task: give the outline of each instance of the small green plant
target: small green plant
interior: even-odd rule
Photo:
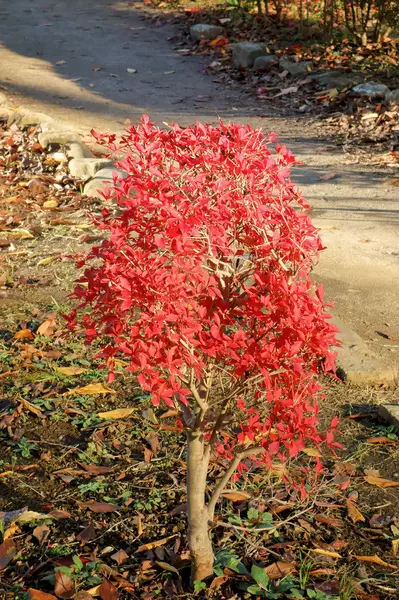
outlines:
[[[98,493],[103,494],[106,490],[108,486],[109,485],[105,482],[101,480],[96,480],[98,481],[91,481],[88,483],[79,485],[78,487],[79,491],[83,494],[90,493]]]
[[[19,441],[15,442],[11,442],[11,443],[15,448],[14,452],[20,453],[22,457],[26,458],[30,458],[32,456],[31,451],[35,450],[37,448],[36,444],[30,442],[23,436]]]
[[[84,564],[81,560],[78,555],[72,555],[73,566],[69,567],[62,566],[55,569],[55,572],[62,572],[74,581],[76,587],[94,586],[99,584],[102,578],[98,575],[102,565],[96,561]]]
[[[206,589],[207,588],[207,584],[204,582],[199,580],[195,580],[193,584],[194,590],[196,592],[200,592]]]

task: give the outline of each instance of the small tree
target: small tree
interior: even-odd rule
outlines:
[[[326,370],[334,368],[334,355],[330,352],[335,330],[325,313],[321,287],[313,295],[309,272],[322,246],[316,230],[303,210],[307,206],[289,178],[289,164],[295,160],[285,146],[276,145],[276,155],[272,154],[259,129],[220,123],[218,127],[200,124],[184,129],[175,125],[167,131],[154,127],[145,116],[139,125],[130,127],[117,147],[114,136],[95,136],[114,151],[123,150],[126,156],[117,166],[126,172],[126,179],[115,176],[114,186],[103,195],[117,203],[103,208],[98,227],[108,233],[107,238],[78,263],[87,267],[74,292],[87,312],[79,318],[86,330],[87,342],[99,339],[112,382],[115,357],[123,355],[131,362],[128,370],[138,374],[138,384],[151,395],[153,405],[162,403],[178,412],[178,421],[187,438],[188,539],[192,558],[192,578],[199,581],[211,574],[214,556],[209,531],[218,500],[235,472],[247,469],[249,459],[270,467],[273,460],[296,456],[307,441],[333,443],[331,430],[324,438],[317,430],[317,399],[322,389],[316,377],[322,360]],[[224,474],[211,491],[207,489],[208,465],[213,455],[226,467]],[[76,312],[70,319],[72,327],[76,322]]]

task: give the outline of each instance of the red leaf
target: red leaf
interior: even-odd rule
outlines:
[[[78,502],[78,505],[82,508],[87,508],[93,512],[98,513],[108,513],[113,512],[119,510],[119,506],[117,505],[105,502],[99,502],[92,500],[84,502]]]
[[[101,599],[104,600],[118,600],[119,596],[117,590],[117,589],[108,579],[104,579],[100,587],[99,594]]]

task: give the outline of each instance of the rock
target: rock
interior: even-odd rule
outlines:
[[[54,122],[52,118],[47,115],[43,113],[31,111],[28,109],[21,108],[16,110],[15,110],[8,120],[8,126],[9,126],[15,123],[21,129],[31,126],[35,126],[45,122],[47,123]]]
[[[0,106],[4,106],[7,105],[8,101],[7,97],[2,93],[0,93]]]
[[[368,347],[362,338],[355,332],[343,323],[334,317],[333,322],[340,330],[336,337],[341,341],[342,346],[337,348],[337,374],[346,382],[355,386],[394,386],[397,379],[397,373],[394,367],[384,365],[380,360]]]
[[[394,90],[393,90],[386,93],[385,98],[388,103],[395,104],[399,104],[399,88]]]
[[[260,72],[268,71],[272,67],[278,63],[278,57],[274,55],[267,55],[265,56],[258,56],[255,60],[253,66],[254,70]]]
[[[256,58],[262,56],[266,56],[267,54],[265,44],[261,43],[241,42],[233,45],[233,52],[232,56],[234,65],[240,68],[248,68],[252,67]]]
[[[94,156],[93,154],[87,146],[81,142],[70,142],[66,144],[65,149],[66,156],[71,159],[93,158]]]
[[[363,76],[359,74],[351,73],[346,73],[335,70],[316,73],[310,73],[308,76],[309,79],[314,80],[318,82],[320,86],[326,89],[343,89],[351,87],[362,82]]]
[[[74,142],[80,143],[80,137],[77,132],[71,129],[67,129],[64,125],[52,121],[42,124],[41,125],[41,133],[39,133],[38,138],[39,143],[45,148],[49,146],[64,146]]]
[[[380,405],[378,413],[381,418],[394,426],[397,431],[399,431],[399,404],[387,404],[385,405]]]
[[[370,99],[375,99],[385,97],[388,92],[389,94],[389,89],[386,85],[374,82],[368,82],[357,85],[351,89],[351,93],[361,97],[367,97]]]
[[[223,28],[219,26],[206,24],[197,24],[190,27],[190,35],[193,41],[198,42],[202,40],[206,40],[210,41],[215,39],[223,33]]]
[[[112,187],[113,183],[113,173],[117,172],[119,176],[123,178],[127,177],[127,173],[119,169],[105,168],[97,172],[94,178],[92,179],[85,185],[83,193],[89,197],[103,199],[103,196],[99,193],[104,190],[108,187]]]
[[[313,67],[313,62],[311,61],[292,62],[287,60],[281,60],[279,64],[282,70],[287,70],[290,75],[294,77],[298,77],[307,74]]]
[[[93,158],[74,158],[69,162],[68,167],[70,174],[74,177],[85,180],[85,181],[94,177],[99,170],[106,169],[113,169],[113,163],[110,159]]]

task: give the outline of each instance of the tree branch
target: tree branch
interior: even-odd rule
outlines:
[[[215,488],[208,504],[209,517],[212,521],[216,504],[233,474],[237,468],[239,464],[244,458],[262,453],[266,450],[261,446],[254,446],[236,454],[230,464],[228,468],[222,478],[220,479]]]

